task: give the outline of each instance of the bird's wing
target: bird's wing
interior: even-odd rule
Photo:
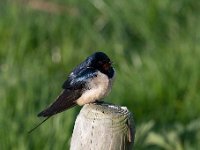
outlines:
[[[75,100],[80,97],[82,93],[81,92],[80,90],[73,90],[73,91],[66,89],[64,89],[54,102],[47,108],[38,114],[38,117],[49,117],[61,112],[72,107],[76,105],[76,104]]]
[[[85,87],[85,86],[89,81],[90,80],[98,75],[97,74],[97,73],[95,69],[91,68],[83,68],[85,69],[81,69],[77,74],[77,71],[76,70],[72,72],[68,78],[64,83],[62,86],[63,89],[69,89],[73,90],[86,88]]]
[[[86,85],[89,81],[92,78],[97,75],[96,74],[95,71],[88,68],[84,69],[82,69],[77,76],[72,76],[67,79],[67,81],[65,81],[62,87],[64,89],[54,102],[47,108],[38,114],[38,117],[49,117],[61,112],[70,108],[76,105],[76,100],[82,95],[83,91],[87,89],[87,85]]]

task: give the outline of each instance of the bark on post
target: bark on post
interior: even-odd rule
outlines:
[[[83,107],[77,117],[74,128],[72,137],[71,142],[70,150],[127,150],[132,148],[134,141],[134,135],[135,135],[133,118],[132,115],[126,107],[122,107],[111,104],[103,103],[99,103],[97,104],[88,104]]]

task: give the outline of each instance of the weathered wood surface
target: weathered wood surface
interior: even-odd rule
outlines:
[[[127,108],[105,103],[100,103],[96,104],[88,104],[83,107],[77,117],[74,128],[73,133],[71,140],[71,143],[70,150],[124,150],[133,149],[134,137],[135,133],[134,128],[133,116],[132,115]]]

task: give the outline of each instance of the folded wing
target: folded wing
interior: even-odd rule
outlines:
[[[68,89],[64,89],[61,93],[57,98],[55,102],[54,102],[47,108],[38,114],[38,117],[49,117],[61,112],[65,110],[75,106],[76,105],[77,105],[75,101],[77,99],[81,96],[81,91],[79,90],[73,90],[73,91]]]
[[[88,68],[83,68],[77,73],[72,73],[64,83],[62,87],[64,89],[54,102],[48,107],[44,110],[38,114],[38,117],[49,117],[61,112],[75,106],[76,104],[77,106],[76,101],[82,94],[84,90],[88,90],[87,87],[87,83],[91,81],[89,80],[96,76],[96,73],[94,69]]]

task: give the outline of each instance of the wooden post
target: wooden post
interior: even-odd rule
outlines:
[[[134,141],[135,130],[134,129],[134,124],[132,115],[126,107],[122,107],[111,104],[106,103],[102,103],[88,104],[83,107],[80,112],[76,119],[72,137],[71,139],[71,143],[70,150],[128,150],[132,148]]]

